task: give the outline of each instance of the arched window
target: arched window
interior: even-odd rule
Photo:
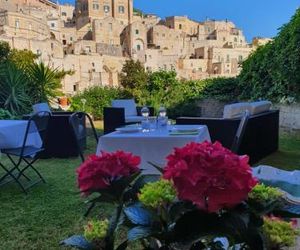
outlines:
[[[137,51],[140,51],[141,49],[141,45],[138,44],[137,47]]]

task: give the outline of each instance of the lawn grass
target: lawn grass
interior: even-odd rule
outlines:
[[[79,159],[49,159],[39,161],[36,165],[46,179],[47,183],[38,185],[30,190],[28,195],[24,195],[15,184],[10,184],[0,189],[0,249],[3,250],[38,249],[36,250],[63,249],[58,245],[59,241],[73,234],[78,234],[82,233],[82,228],[87,219],[83,219],[83,214],[86,210],[86,206],[78,193],[75,170],[81,164]],[[282,135],[280,141],[280,151],[264,159],[261,163],[276,166],[285,169],[300,169],[300,137],[296,136]],[[93,216],[99,215],[105,217],[111,213],[111,206],[102,204],[93,211]],[[90,152],[94,151],[96,145],[92,144],[88,147]],[[131,246],[130,249],[140,249],[137,247]],[[1,161],[7,163],[2,157]]]

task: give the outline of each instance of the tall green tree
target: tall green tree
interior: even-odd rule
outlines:
[[[27,50],[22,50],[12,49],[9,54],[8,56],[8,60],[15,64],[17,67],[23,70],[27,71],[30,67],[30,66],[34,64],[36,59],[39,57],[31,51]]]
[[[129,90],[139,103],[146,104],[142,102],[144,102],[146,93],[146,88],[148,77],[148,73],[146,72],[144,67],[140,61],[136,61],[131,59],[126,61],[122,69],[122,71],[120,75],[120,80],[121,86],[128,90]]]
[[[239,77],[240,86],[243,91],[241,97],[244,99],[248,99],[267,98],[276,101],[290,97],[300,100],[300,19],[300,10],[299,8],[289,22],[281,27],[278,34],[273,41],[264,46],[259,48],[246,60],[242,63],[242,71]]]

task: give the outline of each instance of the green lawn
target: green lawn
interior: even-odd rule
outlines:
[[[86,208],[83,200],[77,192],[75,170],[80,163],[79,159],[59,159],[41,160],[36,165],[43,174],[47,182],[46,184],[41,184],[31,189],[28,195],[24,195],[15,184],[10,184],[0,189],[0,250],[29,249],[62,249],[58,246],[59,241],[75,233],[81,233],[85,220],[82,216]],[[261,162],[264,164],[268,164],[286,169],[300,169],[300,136],[291,136],[283,135],[280,140],[280,151]],[[94,212],[93,217],[96,213],[101,216],[104,216],[110,213],[110,206],[101,205]],[[90,152],[94,151],[95,145],[89,145]],[[1,161],[5,160],[2,157]]]

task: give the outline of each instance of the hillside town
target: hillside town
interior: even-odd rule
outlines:
[[[61,5],[51,0],[0,0],[0,40],[8,42],[12,48],[30,50],[39,56],[39,60],[54,68],[70,70],[75,73],[63,79],[63,91],[67,94],[73,94],[90,86],[98,85],[105,86],[117,86],[119,82],[119,74],[125,61],[130,58],[141,61],[148,71],[167,70],[175,70],[180,79],[194,80],[222,76],[228,77],[237,75],[240,70],[239,64],[259,45],[266,43],[269,39],[255,38],[252,44],[247,43],[242,30],[236,27],[234,23],[228,20],[220,21],[208,19],[202,22],[194,21],[185,16],[173,16],[162,19],[153,14],[144,14],[134,9],[132,0],[76,0],[75,5]]]

